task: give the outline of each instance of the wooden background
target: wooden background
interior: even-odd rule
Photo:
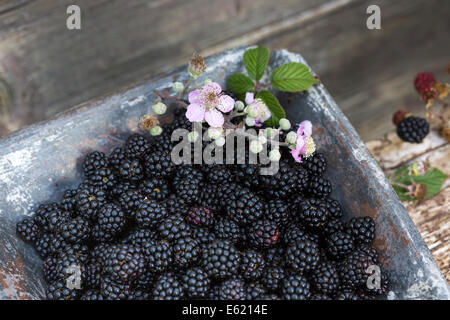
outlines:
[[[319,75],[364,140],[376,138],[393,128],[390,122],[391,115],[396,109],[405,107],[419,111],[423,106],[413,88],[412,82],[416,73],[424,70],[434,72],[438,78],[445,78],[444,70],[450,59],[450,1],[444,0],[191,0],[7,0],[0,0],[0,136],[30,123],[48,118],[56,113],[86,100],[95,98],[138,80],[158,73],[185,62],[195,50],[206,55],[242,44],[263,44],[272,49],[284,48],[301,53]],[[71,4],[80,5],[82,13],[82,30],[67,30],[66,25],[66,7]],[[381,8],[382,30],[367,30],[365,9],[371,4],[378,4]]]

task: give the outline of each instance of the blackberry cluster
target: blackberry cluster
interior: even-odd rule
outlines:
[[[170,140],[172,131],[178,128],[193,129],[181,112],[172,124],[164,126],[162,136],[151,138],[137,134],[132,135],[109,155],[97,151],[89,153],[82,162],[85,178],[78,187],[64,191],[61,202],[41,204],[32,215],[17,223],[17,235],[34,247],[43,261],[43,274],[47,283],[47,298],[95,300],[126,299],[307,299],[320,300],[343,299],[371,299],[387,294],[390,280],[382,273],[381,286],[377,289],[367,289],[367,267],[378,264],[378,252],[371,246],[375,236],[375,222],[368,216],[344,220],[344,209],[338,201],[329,197],[332,191],[331,182],[326,178],[327,162],[323,153],[317,152],[300,163],[284,158],[279,163],[279,170],[273,175],[260,175],[261,164],[248,164],[251,155],[247,152],[244,157],[247,162],[234,165],[174,165],[170,157],[173,144]],[[80,288],[71,289],[66,286],[69,269],[74,269],[81,282]]]
[[[410,116],[401,121],[397,126],[397,134],[403,141],[413,143],[421,143],[423,139],[427,136],[430,130],[430,126],[426,119],[412,116]]]

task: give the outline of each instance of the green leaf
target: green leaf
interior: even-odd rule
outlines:
[[[271,83],[274,88],[281,91],[294,92],[302,91],[307,90],[314,84],[318,83],[318,81],[311,73],[306,65],[300,63],[292,62],[283,65],[277,68],[272,72],[271,77]]]
[[[424,199],[428,199],[438,194],[441,190],[443,183],[448,176],[438,169],[434,168],[430,170],[425,174],[418,176],[411,176],[411,178],[415,183],[426,185],[427,189],[427,193]]]
[[[243,60],[247,71],[251,79],[260,80],[263,76],[265,72],[267,65],[269,61],[269,50],[264,47],[259,47],[252,49],[248,49],[244,54]]]
[[[285,111],[281,105],[278,100],[273,94],[266,90],[261,90],[256,96],[256,98],[262,99],[271,112],[271,118],[268,119],[265,123],[266,125],[271,126],[278,126],[279,122],[280,119],[286,117],[286,115]]]
[[[253,91],[255,85],[252,79],[243,74],[237,73],[230,76],[227,81],[228,89],[238,96],[241,96],[247,92]]]

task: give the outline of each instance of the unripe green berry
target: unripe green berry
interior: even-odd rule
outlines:
[[[286,138],[286,142],[288,142],[290,144],[295,144],[297,140],[297,133],[293,131],[291,131],[287,134]]]
[[[255,124],[255,119],[250,117],[246,117],[245,120],[245,124],[250,127],[254,126]]]
[[[177,93],[182,93],[184,89],[184,84],[181,82],[174,82],[172,86],[173,91]]]
[[[162,132],[162,128],[160,126],[156,126],[152,128],[149,131],[152,136],[157,136],[161,134]]]
[[[251,152],[256,154],[259,153],[263,150],[263,146],[261,142],[257,140],[253,140],[250,142],[250,146],[249,148]]]
[[[221,137],[217,139],[216,138],[215,142],[217,146],[221,147],[225,145],[225,141],[226,142],[224,137]]]
[[[189,132],[188,136],[188,140],[192,143],[196,142],[199,137],[199,133],[196,131],[192,131],[190,132]]]
[[[271,161],[275,161],[276,162],[280,160],[281,156],[281,154],[278,149],[274,149],[269,152],[269,158]]]
[[[223,128],[222,127],[214,128],[216,127],[211,127],[209,128],[208,129],[208,135],[211,139],[215,140],[221,137],[223,132]]]
[[[157,114],[160,115],[161,115],[165,113],[167,109],[167,107],[164,103],[160,102],[157,103],[152,106],[153,111]]]
[[[267,138],[264,136],[260,135],[259,137],[258,135],[258,141],[259,141],[263,144],[267,143]]]
[[[258,109],[253,107],[249,107],[248,110],[248,116],[252,118],[255,118],[259,116],[259,111]]]
[[[238,100],[235,103],[234,108],[238,111],[240,111],[244,110],[245,106],[243,102]]]
[[[284,130],[289,130],[291,128],[291,124],[289,120],[285,118],[283,118],[279,120],[279,124],[281,129]]]

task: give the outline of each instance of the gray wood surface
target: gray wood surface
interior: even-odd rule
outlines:
[[[411,86],[415,73],[422,70],[439,71],[444,69],[450,56],[449,29],[450,1],[436,0],[380,0],[376,1],[354,0],[257,0],[159,0],[155,1],[135,0],[22,0],[16,1],[0,0],[0,103],[10,110],[10,118],[0,117],[0,135],[29,123],[44,119],[81,102],[98,97],[138,80],[158,73],[184,63],[195,50],[208,55],[237,45],[260,43],[275,49],[285,48],[305,55],[364,140],[376,137],[393,128],[388,121],[393,110],[406,106],[418,111],[422,105]],[[365,9],[372,3],[380,4],[382,14],[382,31],[368,31],[365,26]],[[82,11],[82,30],[68,30],[65,25],[68,4],[78,4]]]

